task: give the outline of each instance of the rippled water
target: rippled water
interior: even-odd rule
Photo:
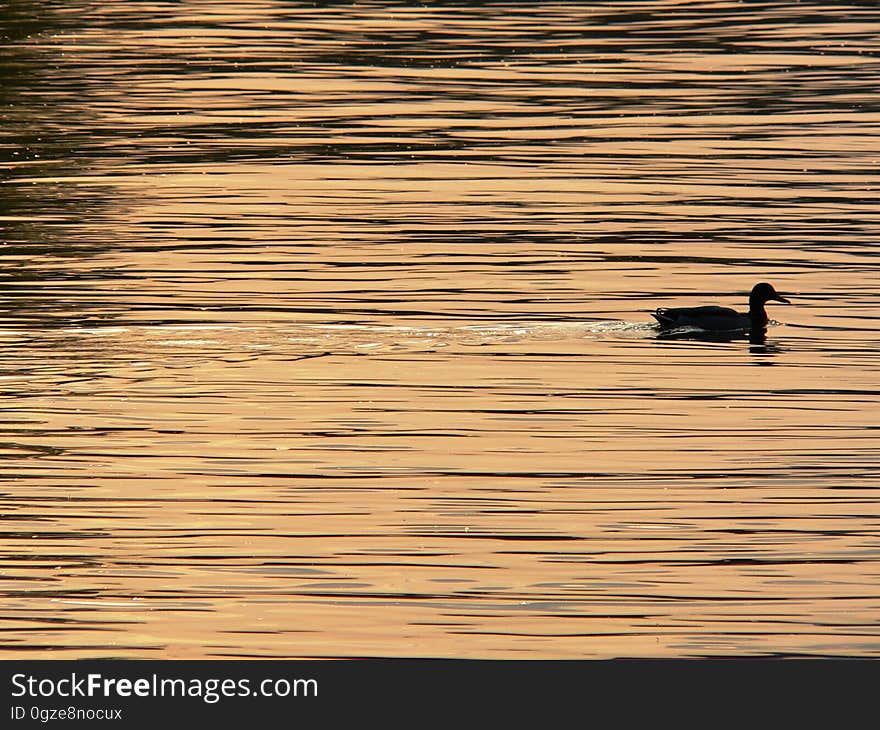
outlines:
[[[9,3],[2,19],[0,177],[0,431],[0,613],[4,618],[0,655],[12,657],[331,657],[352,656],[569,657],[758,655],[880,655],[880,485],[877,279],[880,15],[873,3],[678,2],[613,4],[333,5],[289,2],[95,3]],[[697,301],[743,307],[752,284],[767,280],[793,301],[771,306],[767,338],[711,340],[689,332],[666,338],[651,325],[653,308]]]

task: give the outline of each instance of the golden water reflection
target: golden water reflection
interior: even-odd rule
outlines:
[[[878,527],[876,199],[878,20],[870,9],[808,3],[804,6],[667,3],[588,8],[563,4],[389,9],[378,5],[325,9],[268,2],[110,7],[47,4],[27,22],[5,25],[12,62],[2,69],[7,134],[0,148],[4,269],[0,284],[0,456],[3,460],[0,593],[6,657],[329,657],[352,656],[561,657],[760,655],[877,656]],[[665,338],[651,326],[650,309],[694,300],[743,307],[752,284],[766,279],[793,302],[760,339]]]

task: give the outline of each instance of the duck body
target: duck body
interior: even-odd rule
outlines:
[[[765,329],[769,321],[764,305],[771,300],[789,304],[790,302],[776,292],[772,285],[765,283],[759,283],[752,289],[749,300],[749,312],[741,313],[732,309],[713,305],[681,308],[660,308],[651,314],[663,329],[684,328],[695,328],[715,332]]]

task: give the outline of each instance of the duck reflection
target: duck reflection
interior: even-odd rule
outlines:
[[[724,343],[742,341],[748,341],[750,345],[749,352],[758,355],[772,355],[783,351],[778,342],[774,340],[768,341],[766,328],[760,327],[740,330],[718,331],[703,330],[691,327],[681,327],[683,328],[671,329],[659,328],[655,336],[658,341],[688,341]],[[765,361],[755,364],[770,364]]]

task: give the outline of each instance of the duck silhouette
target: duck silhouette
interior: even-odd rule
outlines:
[[[775,301],[790,304],[789,300],[782,297],[770,283],[759,283],[753,287],[749,299],[749,312],[741,313],[732,309],[713,305],[681,308],[660,308],[651,314],[663,329],[670,329],[683,327],[696,328],[712,332],[723,332],[749,330],[763,330],[769,322],[764,306],[767,301]]]

